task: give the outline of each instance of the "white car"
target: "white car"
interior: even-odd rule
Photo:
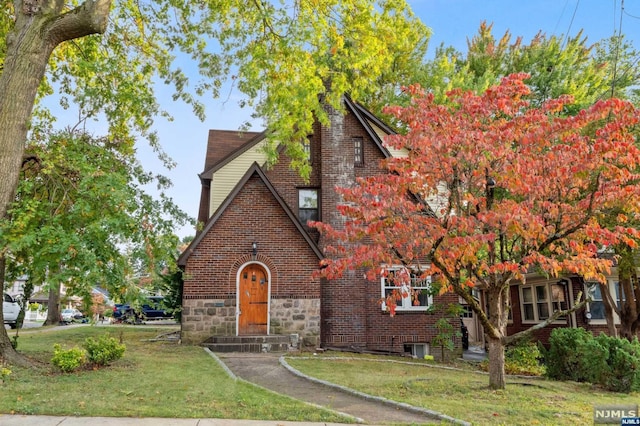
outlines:
[[[65,324],[71,323],[77,320],[78,321],[82,320],[84,317],[82,313],[77,309],[72,309],[68,308],[62,310],[60,316],[62,324],[63,323],[67,323]]]
[[[4,324],[9,324],[11,328],[17,328],[17,319],[20,312],[20,306],[9,294],[3,293],[3,319]]]

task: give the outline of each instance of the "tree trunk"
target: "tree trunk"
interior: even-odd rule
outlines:
[[[32,365],[28,359],[16,351],[12,344],[11,340],[3,323],[3,326],[0,332],[0,364],[5,363],[12,365],[17,365],[27,367]],[[4,255],[0,255],[0,285],[4,290],[5,278],[5,259]],[[0,304],[0,316],[3,316],[2,304]]]
[[[47,317],[43,325],[60,325],[60,284],[57,285],[50,285],[48,298],[48,302]]]
[[[0,135],[0,189],[0,217],[5,215],[8,205],[12,200],[12,195],[17,184],[30,119],[34,102],[38,87],[44,75],[48,60],[54,47],[49,41],[42,37],[42,28],[45,22],[45,16],[27,16],[19,14],[15,28],[9,35],[7,39],[7,52],[4,64],[4,69],[0,79]]]
[[[620,337],[628,339],[630,342],[636,336],[639,312],[638,305],[639,300],[637,299],[638,295],[636,265],[634,251],[627,247],[615,250],[620,256],[618,268],[619,276],[619,296],[621,303],[619,310],[620,324]]]
[[[31,279],[27,279],[23,287],[23,296],[20,303],[21,309],[18,318],[18,327],[22,329],[26,313],[29,309],[30,298],[32,297],[33,290],[34,286]]]
[[[492,389],[504,389],[506,385],[505,370],[505,345],[504,341],[506,334],[506,328],[508,317],[508,311],[510,303],[509,290],[509,283],[492,283],[487,292],[489,311],[489,322],[493,330],[488,334],[489,366],[489,387]]]
[[[616,309],[614,302],[610,294],[608,285],[601,283],[596,284],[599,286],[602,298],[604,308],[605,312],[605,317],[607,326],[608,334],[613,337],[618,337],[618,332],[614,320],[614,316],[613,314]]]
[[[87,0],[72,11],[68,11],[66,2],[55,0],[26,0],[13,3],[18,6],[15,11],[15,24],[6,37],[6,53],[0,80],[0,217],[4,217],[17,185],[29,124],[36,95],[52,51],[59,43],[93,34],[105,32],[112,0]],[[19,359],[3,326],[0,335],[0,357],[6,362],[14,364],[22,364],[25,358]]]
[[[505,372],[505,349],[501,339],[497,339],[489,337],[488,341],[489,369],[489,387],[492,389],[505,389],[506,385]]]

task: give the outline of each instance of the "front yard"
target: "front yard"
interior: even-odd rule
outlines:
[[[287,357],[287,363],[304,374],[348,387],[359,391],[416,406],[431,409],[453,417],[480,425],[550,425],[593,424],[594,405],[619,404],[640,404],[640,393],[620,394],[603,391],[589,384],[569,382],[559,382],[542,379],[509,377],[506,391],[493,391],[488,389],[488,376],[470,369],[468,364],[463,371],[439,368],[438,364],[381,357],[359,356],[330,353],[311,357]]]
[[[11,374],[3,375],[4,383],[0,379],[0,413],[50,415],[87,416],[207,418],[221,418],[332,422],[349,423],[349,419],[242,382],[232,380],[224,371],[202,348],[151,340],[168,329],[150,326],[135,327],[121,326],[82,326],[78,327],[54,327],[20,330],[18,350],[44,363],[46,367],[35,369],[10,368]],[[126,346],[125,356],[108,367],[94,370],[86,369],[67,374],[58,373],[50,364],[54,343],[59,343],[66,349],[81,345],[85,338],[107,334],[123,341]]]

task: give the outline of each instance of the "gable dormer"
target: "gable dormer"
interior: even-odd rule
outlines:
[[[255,162],[262,165],[267,161],[264,152],[265,132],[245,132],[221,130],[210,130],[207,147],[204,172],[199,175],[202,187],[198,218],[198,222],[205,223],[209,218],[219,207],[250,166]]]

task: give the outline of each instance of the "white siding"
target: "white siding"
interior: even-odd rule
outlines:
[[[255,145],[245,152],[225,165],[213,174],[211,183],[210,206],[210,215],[214,213],[233,189],[238,182],[244,175],[252,164],[256,162],[261,165],[265,164],[267,158],[264,152],[265,141],[263,140]]]
[[[438,193],[427,197],[425,201],[436,215],[437,217],[441,218],[448,209],[449,208],[448,203],[449,203],[448,196],[449,192],[446,186],[446,183],[442,182],[437,187]]]
[[[408,151],[404,148],[400,150],[395,149],[389,146],[385,143],[385,139],[388,134],[382,129],[373,123],[374,122],[369,121],[368,123],[383,142],[383,144],[389,151],[392,157],[405,157],[408,155]]]

